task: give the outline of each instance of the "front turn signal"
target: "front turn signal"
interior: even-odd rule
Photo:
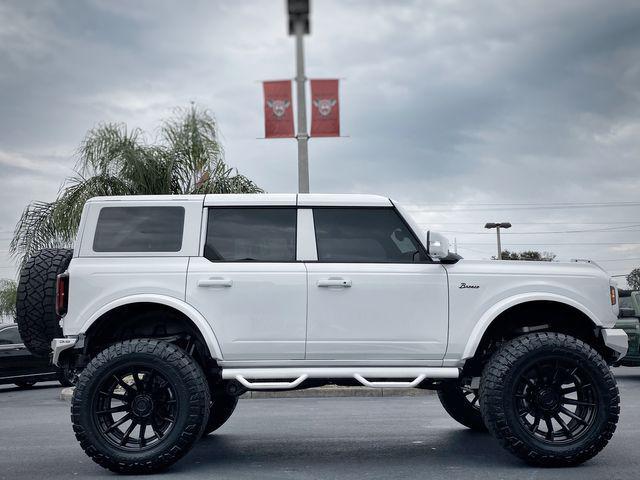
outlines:
[[[616,294],[616,289],[614,286],[610,286],[610,295],[611,305],[615,305],[617,301]]]

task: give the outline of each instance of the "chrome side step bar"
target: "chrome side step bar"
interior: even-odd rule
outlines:
[[[309,378],[337,379],[342,378],[353,378],[364,386],[375,388],[410,388],[418,386],[423,380],[428,379],[458,378],[460,369],[452,367],[347,367],[311,367],[305,368],[291,367],[282,368],[226,368],[222,370],[222,378],[226,380],[236,380],[246,388],[252,390],[293,389]],[[412,378],[412,381],[370,381],[366,378],[405,379]],[[289,381],[268,382],[274,379],[292,379]]]

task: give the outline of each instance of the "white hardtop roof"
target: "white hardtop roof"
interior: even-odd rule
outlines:
[[[205,196],[204,206],[267,206],[269,205],[312,206],[392,206],[391,201],[386,197],[375,195],[351,194],[209,194]]]
[[[387,207],[392,206],[392,202],[386,197],[376,195],[358,194],[288,194],[265,193],[267,194],[217,194],[195,195],[142,195],[120,196],[107,196],[90,198],[89,202],[118,202],[187,201],[195,201],[204,202],[204,206],[330,206],[352,206],[375,207]]]

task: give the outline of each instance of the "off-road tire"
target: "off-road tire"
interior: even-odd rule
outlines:
[[[615,431],[619,415],[619,392],[614,378],[607,364],[598,352],[582,341],[564,334],[550,332],[529,334],[514,339],[504,344],[485,366],[480,385],[480,398],[482,415],[489,430],[504,448],[531,465],[546,467],[565,467],[578,465],[593,457],[605,447]],[[590,425],[575,439],[566,440],[564,444],[551,444],[541,441],[522,426],[517,414],[517,402],[514,389],[517,381],[521,381],[527,370],[536,369],[535,364],[552,358],[565,360],[578,367],[590,381],[589,388],[593,388],[595,410]]]
[[[438,392],[439,399],[443,407],[450,416],[459,423],[475,431],[486,432],[487,428],[484,423],[481,412],[479,408],[479,402],[474,405],[470,402],[458,381],[453,382],[444,382]]]
[[[207,381],[200,367],[192,357],[179,347],[163,341],[151,339],[133,339],[114,344],[97,355],[81,373],[72,398],[71,409],[71,420],[76,437],[86,454],[99,465],[116,473],[137,474],[158,472],[168,467],[184,456],[201,436],[208,419],[210,395]],[[98,390],[104,381],[120,369],[129,368],[133,365],[162,370],[162,374],[176,394],[176,413],[174,426],[149,449],[134,452],[114,447],[99,430],[94,421],[94,406],[100,394]]]
[[[203,436],[205,436],[215,431],[223,425],[228,420],[235,410],[238,402],[238,397],[233,395],[223,394],[212,394],[211,400],[211,404],[208,422],[204,429]]]
[[[56,277],[67,269],[72,257],[73,250],[65,249],[43,249],[30,257],[21,269],[20,278],[17,290],[16,319],[20,335],[25,345],[32,354],[39,357],[47,357],[51,352],[51,340],[62,336],[62,332],[55,309]]]

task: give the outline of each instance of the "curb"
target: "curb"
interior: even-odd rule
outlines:
[[[433,395],[435,391],[413,388],[380,388],[326,386],[299,390],[288,390],[267,392],[265,391],[249,391],[240,396],[240,399],[290,398],[324,398],[347,397],[379,397],[424,396]],[[62,401],[70,402],[74,391],[74,387],[68,387],[61,390],[58,398]]]

